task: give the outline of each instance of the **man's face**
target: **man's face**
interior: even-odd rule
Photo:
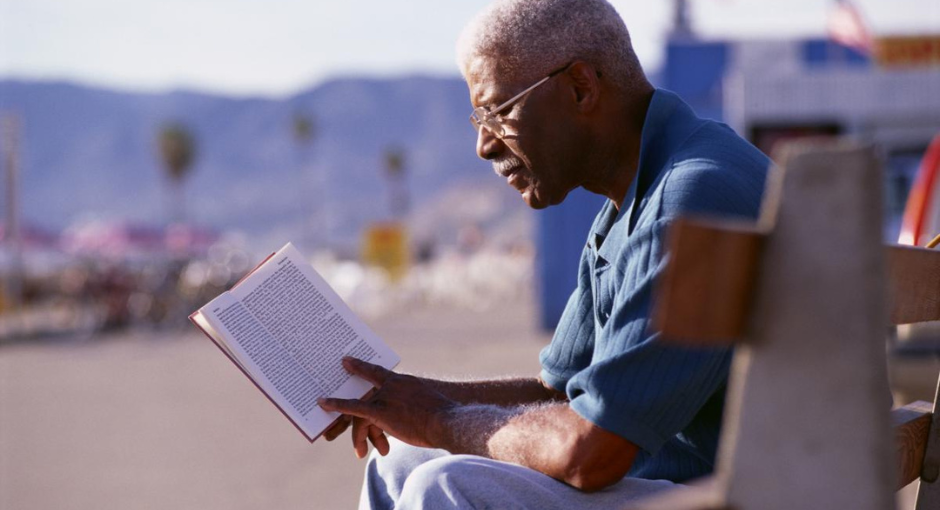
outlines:
[[[534,90],[518,102],[500,113],[499,119],[506,133],[500,138],[485,128],[478,130],[477,153],[481,158],[492,161],[495,172],[521,193],[524,200],[532,208],[539,209],[562,202],[569,191],[577,187],[570,150],[571,140],[566,113],[559,100],[561,92],[554,81],[562,77],[556,76]],[[473,107],[483,106],[491,110],[527,88],[540,78],[528,79],[524,84],[497,70],[493,59],[477,57],[471,63],[466,75]]]

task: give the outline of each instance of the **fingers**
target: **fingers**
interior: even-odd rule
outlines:
[[[351,417],[342,414],[324,433],[324,438],[328,441],[332,441],[340,435],[347,429],[351,422]]]
[[[389,442],[383,431],[375,425],[369,425],[367,429],[369,439],[378,452],[383,456],[387,455],[390,448]]]
[[[323,410],[329,412],[336,412],[357,417],[366,418],[371,418],[373,414],[371,406],[367,403],[359,400],[328,398],[322,398],[317,401]]]
[[[375,425],[361,418],[354,418],[352,424],[353,428],[352,433],[352,439],[354,451],[357,457],[361,459],[366,457],[368,453],[368,446],[366,439],[371,442],[377,451],[383,456],[388,454],[390,447],[389,442],[382,429]]]
[[[365,458],[368,452],[368,446],[366,440],[368,434],[370,430],[370,424],[361,418],[353,418],[352,440],[353,446],[356,456],[360,459]]]
[[[350,373],[360,377],[378,388],[382,386],[389,375],[393,373],[383,367],[350,357],[344,357],[342,360],[343,367]]]

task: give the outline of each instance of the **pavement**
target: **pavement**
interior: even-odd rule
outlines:
[[[346,436],[332,444],[321,439],[311,445],[206,338],[191,330],[178,333],[135,332],[104,336],[85,341],[38,341],[0,346],[0,510],[219,509],[354,509],[365,463],[355,458]],[[522,299],[485,312],[423,307],[372,322],[372,327],[402,356],[401,371],[459,378],[538,374],[537,352],[551,337],[536,331],[531,299]]]
[[[222,509],[231,510],[266,508],[315,510],[355,508],[364,462],[355,458],[346,436],[334,443],[319,440],[311,445],[209,341],[193,330],[177,333],[131,332],[75,341],[67,337],[0,346],[0,510]],[[458,379],[537,374],[538,352],[551,336],[534,328],[535,316],[531,296],[523,296],[492,309],[471,311],[429,306],[408,309],[370,324],[403,358],[399,370],[425,375]],[[913,508],[914,484],[899,494],[899,508]],[[936,381],[935,369],[925,376],[917,381]]]

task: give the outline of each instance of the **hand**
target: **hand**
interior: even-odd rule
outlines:
[[[358,451],[357,434],[363,445],[365,437],[369,437],[376,444],[372,428],[387,432],[407,443],[421,447],[441,447],[443,435],[443,420],[447,411],[456,404],[416,377],[396,373],[377,365],[351,358],[343,358],[343,367],[350,373],[366,380],[376,387],[374,395],[367,400],[343,399],[320,399],[319,404],[323,410],[339,412],[354,417],[353,439]],[[356,418],[364,420],[357,430],[355,422]]]
[[[368,450],[366,438],[370,441],[379,453],[383,456],[388,454],[390,447],[388,440],[383,430],[377,426],[362,418],[358,417],[352,417],[352,438],[353,446],[356,456],[361,459],[366,457]]]
[[[352,438],[354,450],[358,458],[365,458],[368,448],[366,442],[366,436],[379,453],[384,456],[389,452],[389,443],[383,431],[375,425],[370,424],[361,418],[356,418],[343,414],[322,434],[327,441],[332,441],[338,437],[352,424],[353,426]],[[363,399],[370,399],[375,392],[373,388]]]
[[[328,441],[332,441],[341,435],[352,423],[352,417],[344,414],[343,414],[338,417],[328,429],[323,433],[323,437]],[[365,400],[372,397],[376,390],[373,388],[362,398]]]
[[[323,433],[323,437],[328,441],[332,441],[338,437],[348,428],[352,421],[352,418],[346,415],[342,415]]]

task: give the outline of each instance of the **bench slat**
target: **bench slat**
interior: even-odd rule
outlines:
[[[754,224],[726,222],[712,222],[680,218],[669,228],[669,265],[657,286],[654,320],[656,327],[667,339],[686,345],[726,345],[745,336],[764,235]],[[940,319],[940,297],[936,294],[940,286],[940,249],[928,249],[906,246],[892,245],[886,247],[889,294],[889,319],[891,324],[906,324]]]
[[[663,277],[657,284],[657,296],[654,320],[657,328],[668,339],[681,339],[685,345],[702,345],[725,344],[744,335],[764,236],[752,224],[714,223],[680,217],[670,228],[668,241],[670,257],[667,269]]]
[[[918,401],[892,411],[891,418],[895,437],[898,462],[898,476],[897,489],[899,490],[919,478],[922,470],[932,418],[932,404],[922,401]]]
[[[940,320],[940,296],[937,291],[940,287],[940,249],[930,249],[902,246],[891,246],[888,251],[888,275],[891,309],[891,320],[893,324],[905,324],[928,321]]]

